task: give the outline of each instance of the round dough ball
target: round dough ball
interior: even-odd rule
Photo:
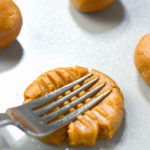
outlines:
[[[143,37],[142,38],[137,45],[136,49],[135,50],[134,56],[134,60],[136,68],[140,75],[145,81],[147,83],[150,85],[150,34],[148,34]]]
[[[103,10],[111,5],[115,0],[71,0],[72,5],[81,11],[86,12],[94,12],[98,11]]]
[[[19,33],[21,29],[22,25],[22,18],[21,13],[19,9],[15,3],[11,0],[0,0],[0,50],[4,48],[9,46],[14,40],[15,42],[15,40]]]

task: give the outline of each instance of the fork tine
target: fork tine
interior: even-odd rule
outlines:
[[[47,133],[50,134],[54,132],[67,124],[76,118],[76,117],[92,107],[105,98],[111,91],[110,89],[109,91],[108,91],[104,93],[98,97],[94,99],[89,103],[80,108],[64,117],[48,125],[48,126],[51,130]]]
[[[104,83],[102,84],[89,92],[84,95],[76,100],[77,101],[74,101],[67,105],[54,112],[51,113],[39,119],[41,120],[45,122],[45,123],[50,121],[62,114],[66,112],[71,108],[77,105],[78,103],[82,102],[97,92],[103,87],[104,87]]]
[[[40,109],[34,111],[34,113],[38,116],[43,114],[51,110],[60,105],[64,102],[71,98],[72,97],[76,95],[80,92],[86,89],[98,80],[98,78],[95,78],[86,84],[82,86],[76,90],[72,92],[68,95],[65,96],[61,99],[56,101],[51,104],[50,104],[47,106],[43,107]]]
[[[48,102],[49,102],[54,99],[68,90],[72,88],[76,85],[82,82],[86,79],[90,77],[92,74],[93,73],[90,73],[77,80],[57,90],[55,90],[55,91],[48,94],[39,98],[38,98],[35,100],[28,103],[24,104],[25,105],[29,108],[34,109],[38,107],[47,103]]]

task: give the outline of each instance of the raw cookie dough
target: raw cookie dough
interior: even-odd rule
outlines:
[[[116,0],[71,0],[71,3],[73,6],[81,11],[86,12],[93,12],[100,11],[105,9],[111,5],[112,5],[112,3]]]
[[[0,0],[0,50],[7,47],[13,42],[17,39],[16,38],[18,35],[21,29],[22,25],[22,18],[21,13],[19,9],[15,3],[11,0]]]
[[[83,95],[88,91],[94,88],[103,83],[106,85],[97,93],[92,97],[88,99],[83,103],[74,108],[76,109],[91,101],[93,97],[95,97],[110,89],[113,91],[98,104],[93,108],[84,113],[84,114],[77,117],[76,120],[70,123],[66,126],[52,134],[46,137],[39,139],[45,142],[59,145],[65,141],[71,146],[84,145],[90,146],[95,144],[97,138],[102,139],[109,139],[116,133],[120,126],[124,115],[124,99],[120,90],[116,83],[112,79],[106,75],[96,70],[89,71],[87,68],[76,66],[75,68],[71,67],[63,68],[57,68],[47,72],[41,75],[27,87],[24,93],[24,104],[31,101],[46,94],[74,81],[92,71],[93,75],[82,83],[84,84],[96,77],[100,79],[86,91],[81,92],[78,96],[74,96],[69,102],[76,100],[79,97]],[[70,108],[70,112],[74,111]]]
[[[134,57],[134,62],[137,70],[140,75],[144,80],[146,83],[150,85],[150,34],[148,34],[143,37],[142,38],[137,45],[135,50]]]

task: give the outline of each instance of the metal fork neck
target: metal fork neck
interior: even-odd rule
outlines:
[[[13,125],[14,124],[14,120],[13,122],[8,115],[3,113],[0,113],[0,127],[2,127],[8,125]]]

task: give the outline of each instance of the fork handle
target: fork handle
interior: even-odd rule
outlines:
[[[5,113],[0,113],[0,127],[2,127],[8,125],[13,125],[14,123],[14,121]]]

